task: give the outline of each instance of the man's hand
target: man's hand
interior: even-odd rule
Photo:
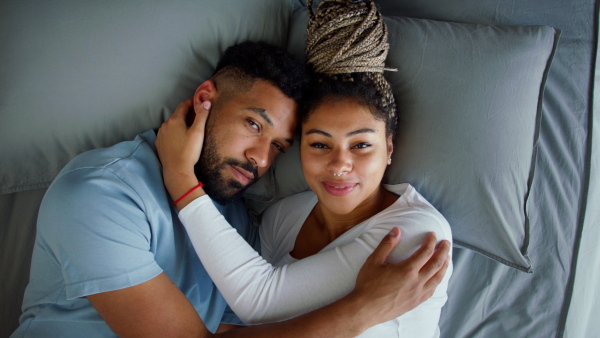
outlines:
[[[441,283],[449,263],[450,242],[444,240],[436,247],[436,239],[434,234],[430,233],[421,247],[409,258],[396,264],[387,263],[386,259],[400,240],[400,232],[399,228],[394,228],[382,240],[380,244],[369,257],[361,269],[358,275],[355,288],[350,295],[362,299],[368,327],[393,319],[413,309],[432,296],[437,286]]]
[[[198,162],[203,146],[205,126],[211,106],[211,101],[205,100],[202,104],[202,108],[190,113],[193,103],[192,98],[181,102],[170,118],[164,122],[158,132],[157,138],[155,143],[159,157],[163,167],[163,176],[166,187],[174,200],[180,197],[196,185],[198,181],[194,173],[194,166]],[[195,114],[192,124],[188,127],[186,120],[188,113]]]

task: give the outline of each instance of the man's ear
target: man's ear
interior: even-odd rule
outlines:
[[[210,101],[212,104],[217,99],[218,93],[215,85],[212,80],[208,80],[204,82],[197,88],[193,97],[193,106],[195,111],[197,112],[201,109],[204,109],[202,104],[206,101]]]

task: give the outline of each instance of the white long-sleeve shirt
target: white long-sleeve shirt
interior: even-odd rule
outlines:
[[[429,232],[435,232],[438,240],[451,240],[451,231],[446,219],[409,184],[387,185],[386,189],[401,196],[390,207],[350,229],[315,255],[299,260],[293,259],[288,253],[293,249],[296,237],[302,225],[318,200],[312,192],[301,193],[279,201],[265,212],[260,230],[263,258],[246,243],[218,212],[207,196],[203,196],[182,209],[179,215],[205,268],[235,313],[246,323],[253,324],[285,320],[311,311],[340,299],[353,289],[358,272],[367,258],[393,226],[400,227],[402,234],[401,241],[390,256],[390,261],[397,262],[407,258],[418,249]],[[452,269],[449,265],[446,275],[432,297],[413,310],[393,320],[376,326],[366,331],[362,336],[435,337],[439,336],[438,324],[440,312],[447,299],[446,292]]]

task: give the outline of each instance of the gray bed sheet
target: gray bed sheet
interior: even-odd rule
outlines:
[[[455,271],[449,287],[449,300],[443,311],[441,322],[442,335],[446,337],[587,337],[600,336],[600,327],[591,311],[599,299],[598,293],[600,261],[594,238],[581,241],[581,233],[597,237],[599,224],[597,211],[599,191],[597,182],[598,144],[592,150],[594,114],[599,114],[593,108],[593,92],[597,35],[598,5],[596,1],[473,1],[411,1],[381,2],[382,11],[412,16],[454,21],[490,24],[539,24],[553,26],[563,31],[548,78],[545,91],[538,157],[528,208],[531,224],[531,239],[529,253],[535,272],[527,274],[507,268],[467,250],[456,249],[454,257]],[[582,260],[580,278],[576,279],[578,254]],[[578,290],[597,290],[590,293],[572,292],[575,284]],[[590,181],[592,164],[595,164],[595,175]],[[567,321],[571,309],[573,316]]]
[[[590,152],[588,196],[587,206],[583,213],[583,228],[577,233],[580,237],[579,249],[573,261],[576,262],[575,273],[575,278],[572,284],[573,291],[571,304],[568,311],[567,321],[565,327],[565,337],[600,337],[600,325],[598,318],[600,303],[600,251],[597,246],[600,238],[600,131],[598,125],[600,118],[600,100],[593,98],[600,98],[600,88],[598,84],[600,77],[600,71],[598,67],[600,56],[596,49],[595,62],[592,68],[595,75],[593,84],[592,104],[588,121],[593,128],[589,128],[588,143],[588,151]],[[600,24],[597,16],[595,22],[595,30],[596,44],[600,33]],[[594,11],[598,16],[599,10],[597,3]]]
[[[38,189],[10,194],[0,194],[0,337],[7,337],[17,328],[24,291],[29,278],[29,270],[35,236],[35,228],[37,216],[37,212],[46,189]]]
[[[443,311],[440,325],[443,337],[600,337],[600,324],[595,313],[600,303],[600,251],[595,244],[600,234],[600,215],[597,207],[600,203],[599,160],[599,132],[592,127],[598,120],[600,107],[593,100],[597,39],[598,1],[586,0],[540,0],[518,1],[468,0],[463,1],[439,0],[406,1],[378,1],[384,14],[486,24],[543,24],[562,29],[562,34],[546,85],[537,166],[528,207],[531,224],[531,239],[529,254],[535,271],[529,274],[507,267],[466,249],[454,249],[454,271],[449,290],[449,300]],[[0,337],[6,337],[16,328],[23,293],[28,277],[38,207],[45,190],[41,189],[0,196]]]
[[[600,328],[591,310],[598,304],[598,293],[600,261],[592,238],[581,242],[582,232],[597,237],[599,227],[597,209],[599,198],[597,177],[598,149],[592,149],[594,113],[592,95],[597,44],[598,5],[596,1],[476,1],[412,1],[380,2],[384,12],[444,20],[490,24],[539,24],[553,26],[563,31],[546,84],[538,157],[528,208],[531,224],[531,239],[529,253],[535,272],[527,274],[507,268],[467,250],[455,249],[455,271],[449,287],[449,302],[443,310],[441,322],[442,335],[446,337],[591,337],[600,335]],[[579,278],[575,279],[578,253],[583,260],[579,267],[584,270]],[[575,284],[578,290],[597,290],[586,294],[572,292]],[[590,180],[593,162],[596,175]],[[571,309],[573,316],[567,321]]]

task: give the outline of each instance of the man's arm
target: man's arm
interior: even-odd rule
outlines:
[[[355,288],[349,295],[332,304],[288,321],[247,327],[218,334],[215,336],[230,337],[258,337],[269,336],[304,337],[354,337],[370,327],[389,320],[409,311],[431,296],[443,277],[448,264],[449,243],[444,242],[435,250],[435,236],[429,236],[421,248],[410,258],[397,264],[386,264],[386,258],[399,240],[399,229],[394,229],[385,238],[365,263],[359,274]],[[149,281],[132,287],[88,296],[90,301],[110,327],[120,336],[185,336],[208,337],[214,336],[206,328],[189,301],[164,273]]]
[[[154,336],[161,337],[209,337],[210,333],[187,298],[164,272],[156,277],[146,282],[127,288],[87,296],[87,298],[113,331],[120,337],[137,336],[150,337]]]

